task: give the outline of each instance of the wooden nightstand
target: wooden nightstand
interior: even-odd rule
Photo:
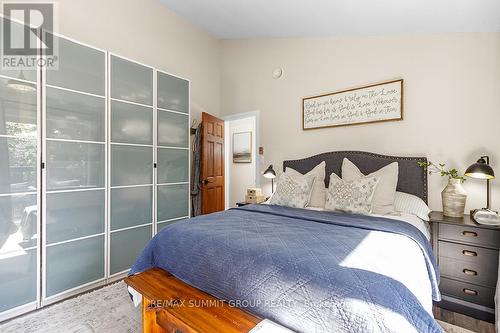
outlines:
[[[440,289],[443,300],[435,305],[442,308],[467,315],[479,319],[491,322],[495,321],[494,298],[498,274],[500,239],[500,227],[480,225],[471,220],[470,216],[466,215],[462,218],[454,218],[443,216],[442,212],[432,212],[429,217],[432,228],[432,242],[440,270],[441,276]]]

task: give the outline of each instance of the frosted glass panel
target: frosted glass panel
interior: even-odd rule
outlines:
[[[158,111],[158,145],[162,146],[177,147],[183,147],[188,148],[189,142],[188,123],[189,119],[187,115],[178,114],[170,112],[162,111]]]
[[[33,249],[25,251],[21,249],[4,256],[0,251],[1,260],[0,261],[0,293],[1,297],[0,308],[0,312],[31,302],[36,301],[36,278],[37,250]]]
[[[152,184],[153,152],[153,148],[112,145],[111,170],[111,186],[129,185]]]
[[[100,95],[105,95],[105,53],[94,49],[68,40],[61,37],[53,37],[57,39],[53,42],[58,43],[58,70],[47,70],[47,84]]]
[[[105,216],[105,190],[93,190],[91,191],[60,193],[51,193],[47,194],[47,211],[46,215],[47,241],[48,244],[97,234],[104,232]]]
[[[157,107],[186,113],[189,113],[189,81],[166,74],[158,72],[157,93],[158,96]]]
[[[105,98],[96,97],[48,87],[47,90],[47,137],[51,138],[96,141],[103,142],[105,134]]]
[[[10,25],[11,29],[11,36],[12,40],[11,45],[23,45],[25,35],[30,35],[30,45],[36,45],[36,38],[35,34],[31,33],[29,27],[7,19],[5,18],[0,18],[0,23],[3,31],[4,24],[4,20],[6,21],[5,23]],[[36,81],[36,68],[24,69],[14,69],[11,67],[3,69],[0,65],[0,74],[3,75],[15,78],[19,78],[20,77],[26,80],[32,81]],[[21,54],[17,52],[15,53]]]
[[[47,247],[47,263],[46,270],[47,278],[46,282],[47,290],[47,297],[58,293],[84,284],[89,283],[104,277],[104,236],[99,236],[81,240]]]
[[[153,71],[152,69],[124,59],[113,56],[111,56],[111,97],[123,100],[149,105],[153,105]]]
[[[110,267],[110,273],[113,274],[129,269],[145,246],[150,239],[152,231],[151,226],[143,226],[145,227],[136,228],[123,231],[118,231],[111,234],[111,244]]]
[[[4,196],[0,197],[0,264],[2,261],[1,257],[12,251],[16,251],[29,248],[37,245],[37,217],[38,215],[36,194]]]
[[[153,109],[122,102],[112,101],[111,106],[111,141],[121,143],[148,144],[153,145]]]
[[[47,184],[48,190],[81,188],[104,187],[104,144],[75,143],[71,142],[63,142],[47,141]]]
[[[188,216],[188,185],[186,184],[184,185],[163,185],[157,187],[157,221],[161,222],[162,221],[180,217]]]
[[[37,147],[36,139],[21,139],[0,137],[0,193],[4,193],[27,192],[36,191]]]
[[[37,158],[37,108],[36,85],[22,80],[36,82],[36,70],[18,70],[0,69],[0,74],[14,79],[0,78],[0,135],[9,135],[17,138],[0,138],[0,193],[31,192],[36,191]],[[37,198],[35,194],[21,194],[0,196],[0,312],[4,311],[36,301],[37,271]],[[24,34],[29,31],[27,27],[0,17],[1,27],[5,27],[3,23],[8,23],[11,29],[10,34],[13,40],[10,45],[17,45],[24,40]],[[33,33],[31,39],[34,40]]]
[[[0,65],[0,75],[1,75],[15,79],[18,79],[36,83],[37,78],[36,77],[36,70],[28,69],[6,69],[8,68],[2,69]],[[35,86],[34,83],[33,86]]]
[[[189,151],[182,149],[174,149],[158,148],[157,160],[158,160],[157,183],[163,183],[184,182],[188,181],[188,157]]]
[[[10,85],[8,85],[9,81],[12,83],[23,84],[35,87],[35,84],[23,83],[16,80],[0,78],[0,135],[9,135],[33,138],[37,138],[37,105],[36,90],[28,91],[21,91],[17,90]]]
[[[147,186],[143,187],[111,189],[111,230],[114,230],[153,222],[152,221],[152,186]]]

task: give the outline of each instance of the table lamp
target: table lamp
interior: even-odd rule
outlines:
[[[491,210],[490,201],[490,180],[494,179],[495,175],[493,170],[489,164],[490,161],[489,156],[481,156],[477,161],[477,162],[468,167],[464,174],[468,177],[479,179],[485,179],[487,188],[487,198],[486,207],[481,209],[476,209],[471,211],[471,215],[472,219],[478,223],[482,224],[495,225],[500,225],[500,218],[497,212]]]
[[[266,178],[271,179],[272,183],[272,194],[274,191],[274,178],[276,178],[276,173],[273,169],[273,165],[272,164],[264,171],[263,176]]]

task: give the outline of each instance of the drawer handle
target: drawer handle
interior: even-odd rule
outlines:
[[[462,234],[467,237],[477,237],[478,235],[478,233],[477,232],[467,231],[463,231]]]
[[[463,255],[473,257],[477,256],[477,252],[466,250],[464,250],[462,251]]]
[[[464,288],[463,291],[465,294],[470,295],[477,296],[478,294],[479,293],[475,290],[470,289],[466,288]]]
[[[463,269],[463,273],[470,276],[476,276],[478,275],[477,271],[472,270],[468,269]]]

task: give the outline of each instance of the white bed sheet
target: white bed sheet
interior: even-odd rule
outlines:
[[[394,213],[384,215],[370,214],[368,215],[372,216],[388,218],[405,222],[410,224],[414,226],[420,230],[424,234],[429,241],[431,237],[430,228],[428,223],[415,215],[407,213],[399,212],[392,212]],[[317,207],[306,207],[305,209],[320,211],[326,211],[326,209]]]
[[[429,241],[431,237],[430,228],[429,224],[415,215],[407,213],[397,212],[394,213],[385,215],[380,215],[370,214],[374,216],[379,216],[396,220],[403,221],[412,225],[419,229],[426,237]]]

